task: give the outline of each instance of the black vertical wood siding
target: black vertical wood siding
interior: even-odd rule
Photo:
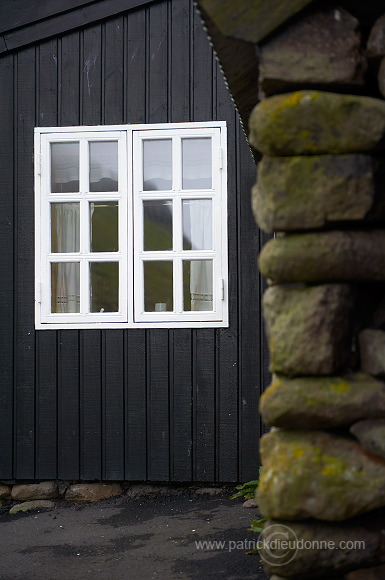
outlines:
[[[191,481],[244,481],[255,477],[258,470],[259,394],[267,379],[265,348],[260,309],[261,283],[255,262],[263,238],[254,224],[250,208],[250,188],[255,179],[255,168],[237,117],[207,39],[190,0],[163,0],[65,35],[35,44],[0,58],[0,114],[3,121],[0,136],[1,184],[0,243],[0,292],[2,307],[0,330],[0,479],[35,479]],[[204,121],[225,120],[228,124],[230,328],[213,329],[85,330],[34,331],[34,305],[33,127],[40,126]]]

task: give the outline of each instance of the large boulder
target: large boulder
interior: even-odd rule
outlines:
[[[119,495],[122,493],[122,486],[118,483],[79,483],[70,485],[65,494],[65,500],[77,503],[88,503],[97,501]]]
[[[261,273],[273,283],[278,283],[340,281],[373,281],[385,281],[385,230],[358,231],[354,230],[334,230],[322,232],[315,232],[299,234],[288,234],[269,241],[262,250],[259,257],[259,266]]]
[[[353,373],[349,375],[338,377],[298,377],[291,379],[284,377],[275,377],[272,383],[262,395],[260,401],[260,411],[265,424],[284,428],[319,429],[349,425],[363,418],[372,418],[385,417],[385,383],[379,381],[368,375],[361,373]]]
[[[381,377],[385,377],[385,331],[377,329],[365,329],[359,333],[358,337],[361,365],[361,369],[366,373]]]
[[[21,501],[36,500],[41,500],[50,499],[58,497],[58,489],[56,481],[47,481],[45,482],[29,484],[19,484],[12,487],[11,495],[12,499]]]
[[[291,376],[300,375],[325,375],[332,374],[344,366],[350,355],[351,343],[351,315],[354,303],[354,293],[351,287],[345,284],[324,284],[316,286],[295,287],[275,286],[268,288],[263,297],[263,308],[270,353],[270,371]]]
[[[261,548],[259,552],[267,572],[271,574],[276,573],[278,578],[294,578],[298,580],[343,578],[348,571],[369,566],[375,566],[385,561],[385,538],[383,532],[383,524],[384,514],[382,509],[372,514],[361,516],[345,523],[311,522],[295,522],[284,520],[268,520],[265,525],[265,531],[260,535]],[[361,573],[355,572],[345,576],[345,580],[371,580],[375,578],[383,580],[384,576],[372,576],[370,570],[366,570],[367,575],[360,575],[365,571],[361,569]]]
[[[343,9],[327,6],[317,6],[315,10],[307,12],[305,16],[300,16],[289,26],[279,30],[272,35],[261,44],[259,53],[260,63],[260,81],[262,90],[265,95],[291,90],[295,88],[325,85],[333,86],[346,88],[364,84],[364,74],[366,63],[361,50],[361,36],[357,19]]]
[[[363,448],[372,453],[385,459],[385,418],[382,419],[362,420],[351,426],[350,431],[359,441]]]
[[[384,146],[385,128],[385,101],[368,97],[307,90],[273,96],[264,100],[253,109],[249,119],[250,135],[250,144],[263,153],[272,156],[329,154],[339,154],[371,151]]]
[[[310,518],[329,521],[344,520],[385,505],[385,461],[366,452],[355,440],[322,431],[307,431],[274,429],[261,438],[261,457],[263,467],[257,492],[257,499],[262,514],[267,517],[280,519],[299,520]]]
[[[260,228],[267,232],[296,230],[320,228],[331,222],[363,220],[371,209],[375,198],[375,158],[361,154],[279,157],[264,156],[258,166],[257,184],[253,187],[253,210],[255,218]],[[385,188],[382,182],[380,195],[385,198]],[[385,219],[385,206],[382,215],[376,217]]]
[[[367,52],[369,57],[378,57],[385,56],[385,13],[377,19],[372,28],[370,32],[367,44]]]

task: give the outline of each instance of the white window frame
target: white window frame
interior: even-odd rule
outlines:
[[[228,261],[227,238],[227,186],[226,123],[222,121],[217,122],[66,127],[35,128],[35,329],[156,328],[228,327]],[[170,252],[143,252],[142,213],[142,200],[163,198],[180,200],[175,202],[179,213],[174,222],[174,233],[180,219],[181,198],[212,199],[213,231],[213,249],[203,251],[175,249]],[[174,184],[172,192],[143,192],[141,185],[143,181],[141,140],[160,137],[178,140],[187,137],[212,137],[212,171],[213,181],[211,190],[182,190],[179,163],[174,159]],[[181,256],[185,259],[212,259],[214,264],[213,275],[213,311],[145,312],[143,298],[143,260],[150,259],[164,260],[172,259],[175,265],[173,286],[175,297],[181,285]],[[88,171],[88,141],[103,141],[114,140],[119,142],[119,191],[104,193],[87,192]],[[89,289],[88,264],[93,261],[119,261],[119,299],[120,311],[116,313],[87,313]],[[119,201],[119,252],[90,253],[89,246],[88,201]],[[81,220],[80,253],[54,254],[50,252],[51,243],[50,204],[54,202],[70,202],[79,201],[81,205]],[[80,141],[81,161],[79,171],[80,193],[50,193],[50,142]],[[80,261],[80,313],[51,313],[51,283],[50,278],[51,262]],[[180,311],[181,306],[179,298],[178,305]]]

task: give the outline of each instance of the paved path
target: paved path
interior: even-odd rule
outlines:
[[[55,509],[38,512],[34,511],[12,515],[2,509],[0,519],[1,554],[0,563],[0,580],[154,580],[264,580],[268,578],[263,572],[258,555],[245,555],[246,551],[256,539],[256,535],[246,530],[252,520],[259,517],[256,509],[243,509],[241,500],[228,500],[229,489],[213,495],[199,494],[195,488],[184,488],[153,497],[140,497],[134,500],[124,496],[86,505],[68,504],[64,501],[58,502]],[[220,542],[211,546],[198,548],[199,541]]]

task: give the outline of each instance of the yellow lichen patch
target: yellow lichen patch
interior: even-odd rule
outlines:
[[[322,458],[324,465],[321,470],[321,475],[328,477],[340,478],[344,478],[344,474],[346,474],[348,470],[348,466],[345,462],[334,457],[330,456],[323,455]]]
[[[340,394],[344,394],[348,392],[350,390],[350,386],[348,382],[346,381],[340,381],[337,383],[335,383],[331,385],[331,390],[335,392]]]

